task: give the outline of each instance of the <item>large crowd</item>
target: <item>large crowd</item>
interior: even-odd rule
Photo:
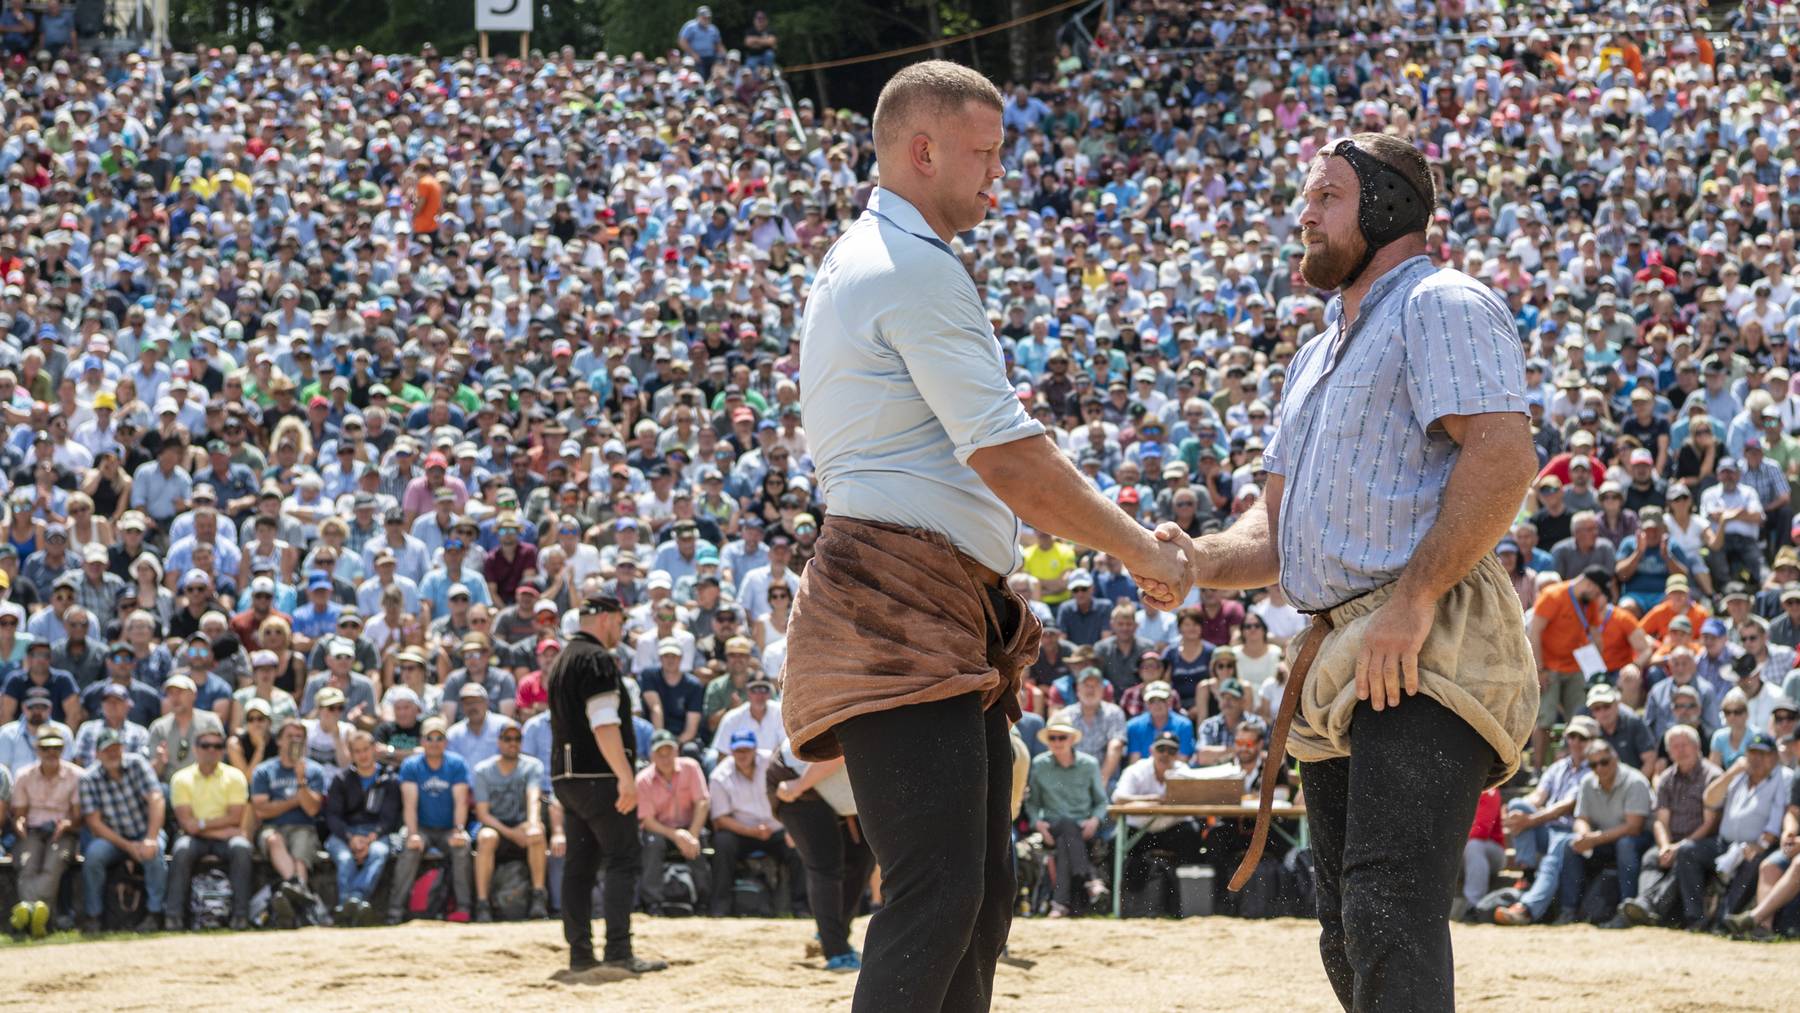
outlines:
[[[647,910],[722,914],[804,909],[808,898],[764,781],[783,750],[780,682],[789,609],[824,516],[797,394],[798,329],[813,271],[878,183],[867,115],[792,100],[778,79],[783,44],[763,17],[730,41],[701,7],[664,54],[483,60],[469,54],[235,48],[93,56],[22,14],[1,17],[6,135],[0,146],[0,665],[0,841],[16,880],[15,932],[110,924],[134,888],[140,928],[542,916],[555,905],[563,818],[550,793],[543,672],[575,629],[574,605],[600,591],[626,603],[645,863],[638,901]],[[1799,134],[1789,25],[1750,2],[1716,25],[1679,6],[1439,4],[1266,6],[1132,2],[1030,80],[1005,84],[1006,169],[990,219],[954,244],[984,299],[1018,396],[1094,483],[1135,518],[1202,534],[1260,506],[1262,460],[1292,355],[1336,310],[1299,277],[1296,192],[1316,148],[1349,131],[1391,131],[1419,145],[1438,178],[1429,254],[1504,293],[1527,358],[1527,397],[1543,469],[1497,555],[1514,577],[1545,687],[1530,770],[1484,798],[1470,835],[1459,914],[1506,922],[1668,923],[1762,937],[1798,921],[1800,579],[1791,484],[1800,477]],[[1032,909],[1066,916],[1103,902],[1111,801],[1161,798],[1172,770],[1237,763],[1252,790],[1302,618],[1274,587],[1241,596],[1202,588],[1175,614],[1145,610],[1119,562],[1028,530],[1014,582],[1046,624],[1041,653],[1021,689],[1029,773],[1018,827],[1026,859],[1050,874]],[[1126,867],[1137,885],[1162,861],[1233,869],[1246,837],[1241,821],[1157,818]],[[1304,856],[1283,847],[1266,861],[1304,870]]]

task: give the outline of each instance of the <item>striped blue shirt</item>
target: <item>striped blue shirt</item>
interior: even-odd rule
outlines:
[[[999,573],[1011,573],[1019,561],[1017,518],[966,463],[975,451],[1044,433],[1043,426],[1028,415],[1006,377],[1000,346],[972,279],[948,246],[934,235],[917,209],[893,191],[877,189],[864,213],[828,251],[807,301],[800,352],[801,405],[828,514],[897,524],[941,533],[967,555]]]
[[[1347,336],[1341,326],[1342,296],[1328,306],[1329,327],[1299,350],[1290,368],[1277,431],[1264,453],[1267,470],[1286,479],[1278,537],[1282,586],[1296,608],[1324,610],[1396,580],[1433,524],[1459,448],[1436,423],[1442,416],[1526,411],[1523,354],[1508,308],[1495,293],[1463,272],[1436,268],[1422,254],[1399,265],[1374,282]]]

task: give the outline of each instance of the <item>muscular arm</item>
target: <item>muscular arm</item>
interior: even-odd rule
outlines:
[[[1537,469],[1527,418],[1515,413],[1490,413],[1470,416],[1446,416],[1438,421],[1461,449],[1442,498],[1437,519],[1419,545],[1397,583],[1394,598],[1427,609],[1467,574],[1509,530],[1524,492]]]
[[[1250,510],[1228,528],[1197,540],[1195,558],[1192,563],[1194,585],[1202,587],[1235,590],[1261,588],[1276,583],[1281,572],[1276,537],[1279,530],[1279,515],[1285,487],[1285,476],[1270,474],[1262,496],[1263,509]]]
[[[1171,566],[1179,550],[1172,544],[1159,545],[1149,530],[1139,525],[1098,491],[1057,448],[1048,436],[1038,435],[974,451],[967,462],[983,481],[1026,525],[1118,557],[1134,575],[1157,580],[1173,588],[1182,582],[1186,564]]]

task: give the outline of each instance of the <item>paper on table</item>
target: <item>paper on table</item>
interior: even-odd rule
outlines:
[[[1590,644],[1585,644],[1575,649],[1573,655],[1584,677],[1589,677],[1607,672],[1607,668],[1599,651]]]

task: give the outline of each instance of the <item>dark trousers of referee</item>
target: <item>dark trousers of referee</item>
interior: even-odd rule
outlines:
[[[554,790],[565,811],[566,854],[563,864],[562,895],[562,920],[572,962],[592,958],[592,896],[602,861],[605,868],[603,905],[606,934],[603,960],[623,960],[632,956],[630,921],[640,863],[641,847],[635,814],[620,814],[615,808],[618,787],[612,778],[557,780]]]
[[[1447,1011],[1454,1008],[1452,949],[1447,914],[1455,892],[1462,851],[1480,793],[1496,759],[1493,748],[1470,725],[1428,696],[1416,695],[1378,713],[1366,700],[1357,704],[1350,727],[1351,756],[1301,765],[1314,854],[1323,966],[1342,1006],[1353,1011]]]
[[[1015,895],[1010,826],[1012,755],[1008,721],[1000,704],[983,711],[979,693],[851,717],[834,728],[856,796],[860,825],[881,869],[883,906],[869,922],[853,1013],[900,1011],[983,1011],[989,1009],[995,965],[1008,937]]]

